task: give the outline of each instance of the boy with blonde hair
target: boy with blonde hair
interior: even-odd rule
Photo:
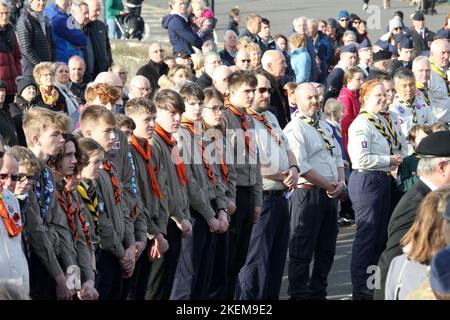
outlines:
[[[66,219],[57,208],[54,176],[46,165],[50,158],[55,157],[64,145],[63,133],[68,131],[71,125],[70,120],[67,115],[42,108],[34,107],[26,112],[23,122],[23,127],[28,147],[38,159],[42,169],[37,177],[33,192],[29,192],[29,207],[24,211],[25,230],[30,248],[29,266],[30,270],[30,296],[34,299],[72,299],[72,294],[66,284],[65,270],[60,266],[59,260],[66,266],[76,264],[73,258],[73,249],[70,245],[70,232],[68,228]]]

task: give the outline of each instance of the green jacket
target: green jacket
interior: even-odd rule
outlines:
[[[106,19],[112,20],[115,16],[119,16],[120,11],[124,10],[124,6],[123,5],[122,0],[106,0],[105,3],[105,15]]]

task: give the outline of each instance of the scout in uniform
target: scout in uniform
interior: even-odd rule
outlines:
[[[224,115],[226,108],[223,103],[224,99],[221,93],[213,87],[209,87],[204,90],[205,99],[202,113],[203,129],[206,137],[205,144],[208,149],[213,146],[214,153],[211,165],[216,174],[216,178],[221,180],[227,200],[227,205],[228,219],[233,215],[236,210],[236,173],[233,164],[225,162],[225,157],[228,145],[226,138],[224,123]],[[212,274],[209,285],[208,292],[208,299],[217,300],[223,300],[226,296],[228,269],[227,270],[229,249],[228,242],[229,234],[228,230],[229,226],[229,220],[221,225],[222,233],[216,233],[216,243],[212,258],[213,260]]]
[[[52,165],[55,178],[57,197],[59,206],[67,220],[68,225],[72,236],[71,240],[74,247],[75,256],[73,257],[80,269],[80,274],[76,273],[72,274],[72,290],[76,290],[81,300],[96,300],[98,297],[98,293],[94,287],[95,282],[94,263],[94,253],[92,249],[91,238],[87,221],[77,202],[73,197],[71,191],[76,188],[72,184],[72,177],[77,166],[79,155],[79,150],[76,138],[71,134],[64,134],[65,142],[63,149],[56,156]]]
[[[368,274],[368,267],[376,264],[386,242],[387,230],[390,212],[391,186],[390,176],[391,166],[398,166],[402,161],[402,156],[393,152],[391,139],[383,123],[380,119],[380,113],[385,105],[385,90],[383,84],[374,79],[363,84],[361,91],[362,110],[349,128],[349,140],[348,149],[353,169],[349,182],[349,194],[355,211],[356,231],[352,251],[351,271],[353,290],[353,299],[372,299],[373,289],[367,286]]]
[[[263,180],[263,205],[260,219],[253,227],[246,262],[239,274],[240,299],[251,300],[278,300],[290,235],[290,220],[287,196],[289,188],[296,187],[299,171],[296,159],[289,146],[287,139],[278,123],[277,118],[268,110],[269,106],[271,87],[270,82],[264,74],[256,73],[257,83],[254,102],[251,107],[245,110],[251,116],[255,125],[255,135],[258,147],[261,164],[261,173]]]
[[[71,126],[69,118],[62,113],[57,113],[46,109],[34,107],[27,111],[23,123],[23,127],[28,147],[39,159],[42,169],[36,179],[36,183],[29,197],[29,205],[24,213],[26,223],[25,228],[27,236],[26,240],[30,247],[30,257],[29,261],[30,273],[30,296],[34,299],[72,299],[72,294],[66,285],[65,272],[57,260],[61,259],[63,265],[70,265],[75,264],[73,258],[73,249],[70,245],[70,232],[67,225],[66,219],[60,210],[58,210],[54,179],[51,170],[46,166],[50,157],[54,157],[61,149],[64,143],[63,132],[67,132]]]
[[[319,107],[319,96],[313,84],[304,83],[297,87],[296,92],[298,111],[293,114],[293,119],[283,131],[296,158],[300,168],[300,176],[295,190],[289,200],[289,206],[291,218],[291,233],[289,247],[289,265],[288,272],[289,282],[288,293],[292,299],[326,299],[327,277],[332,265],[335,252],[337,230],[337,198],[345,187],[345,176],[341,149],[333,134],[332,128],[324,121],[319,119],[318,113]],[[312,274],[310,268],[313,257]]]
[[[181,115],[184,111],[184,103],[179,94],[172,90],[165,89],[158,92],[154,98],[154,102],[157,109],[157,114],[155,128],[155,133],[150,141],[152,152],[153,150],[155,168],[158,168],[160,185],[163,196],[161,208],[165,211],[165,215],[170,217],[167,226],[167,240],[169,244],[169,250],[162,256],[153,262],[152,268],[145,298],[149,300],[165,300],[169,299],[172,288],[181,248],[181,238],[192,236],[192,227],[190,222],[189,201],[187,188],[188,180],[186,173],[186,167],[179,154],[177,144],[172,134],[176,132],[180,125]]]
[[[126,103],[125,108],[126,115],[130,117],[134,123],[135,127],[130,136],[131,145],[130,150],[134,167],[136,171],[136,184],[141,198],[146,225],[146,236],[148,237],[143,255],[138,259],[133,278],[132,291],[127,298],[133,298],[139,300],[144,300],[152,265],[151,260],[162,256],[167,250],[169,245],[164,235],[167,234],[167,229],[168,217],[163,210],[159,210],[160,202],[164,197],[159,185],[156,174],[158,170],[153,161],[153,151],[149,142],[154,132],[156,109],[151,101],[145,98],[133,98]]]
[[[263,202],[262,197],[262,179],[257,147],[252,133],[254,126],[252,118],[246,113],[246,109],[252,105],[254,98],[254,93],[257,83],[257,79],[253,73],[246,71],[236,71],[230,75],[228,81],[229,95],[225,100],[225,105],[227,109],[225,113],[225,126],[229,145],[227,149],[226,162],[230,162],[234,165],[236,172],[236,211],[231,217],[229,232],[229,255],[227,299],[234,299],[238,275],[246,260],[253,224],[258,221]]]
[[[212,163],[208,158],[205,141],[206,137],[202,131],[201,116],[203,106],[204,96],[202,89],[197,84],[190,82],[182,82],[177,87],[180,95],[184,101],[185,109],[181,119],[181,126],[175,135],[180,151],[185,159],[188,182],[187,189],[188,193],[193,236],[182,240],[181,256],[178,264],[171,296],[171,299],[179,300],[194,299],[206,299],[208,295],[208,286],[212,272],[213,260],[209,257],[213,255],[216,238],[214,233],[223,232],[224,224],[228,225],[227,200],[221,180],[217,176]]]
[[[130,213],[123,198],[123,188],[113,165],[110,161],[106,160],[103,163],[103,168],[97,181],[98,185],[98,194],[101,199],[103,208],[99,208],[110,218],[114,227],[115,235],[115,245],[113,251],[99,250],[96,255],[97,265],[97,269],[96,288],[100,295],[100,299],[114,300],[121,298],[122,284],[122,278],[128,278],[132,276],[134,270],[136,250],[133,221],[131,220]],[[107,154],[111,149],[116,137],[114,130],[116,125],[114,115],[104,107],[93,105],[84,110],[81,116],[80,123],[83,136],[91,138],[95,140],[102,146]]]
[[[400,126],[404,137],[407,137],[412,126],[416,124],[426,124],[430,125],[434,123],[436,119],[431,108],[423,101],[416,99],[416,83],[414,75],[411,70],[404,68],[399,68],[394,75],[394,81],[397,93],[395,97],[393,105],[389,109],[396,114],[400,122]],[[408,155],[413,152],[413,148],[409,144],[407,153]]]

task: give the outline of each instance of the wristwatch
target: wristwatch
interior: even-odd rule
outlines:
[[[345,182],[346,181],[340,181],[338,182],[343,184],[343,188],[344,190],[347,186]]]
[[[300,173],[300,169],[298,165],[292,165],[288,167],[290,168],[288,169],[295,168],[297,171],[299,175]]]

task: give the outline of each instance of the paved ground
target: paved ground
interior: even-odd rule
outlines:
[[[228,0],[215,0],[215,13],[218,20],[217,33],[220,40],[228,21],[228,13],[229,9],[237,5],[240,7],[242,17],[243,17],[240,28],[243,29],[245,25],[245,19],[248,14],[252,12],[256,12],[267,18],[271,21],[272,29],[272,34],[278,33],[287,34],[291,28],[293,19],[300,16],[314,17],[320,19],[325,19],[331,17],[335,17],[339,10],[346,9],[351,13],[355,13],[370,23],[372,21],[375,25],[371,26],[369,32],[370,39],[377,39],[384,31],[385,27],[395,11],[402,10],[405,15],[405,24],[410,25],[408,16],[416,10],[404,0],[391,0],[391,8],[386,10],[382,9],[382,0],[370,0],[371,9],[370,12],[362,11],[362,0],[312,0],[308,1],[290,0],[248,0],[244,1]],[[161,26],[161,17],[168,12],[166,0],[144,0],[143,15],[150,30],[147,39],[167,41],[167,34]],[[442,26],[446,15],[450,8],[447,3],[442,3],[437,5],[438,15],[430,16],[426,15],[426,25],[432,30],[437,30]],[[379,24],[375,23],[380,20]]]

